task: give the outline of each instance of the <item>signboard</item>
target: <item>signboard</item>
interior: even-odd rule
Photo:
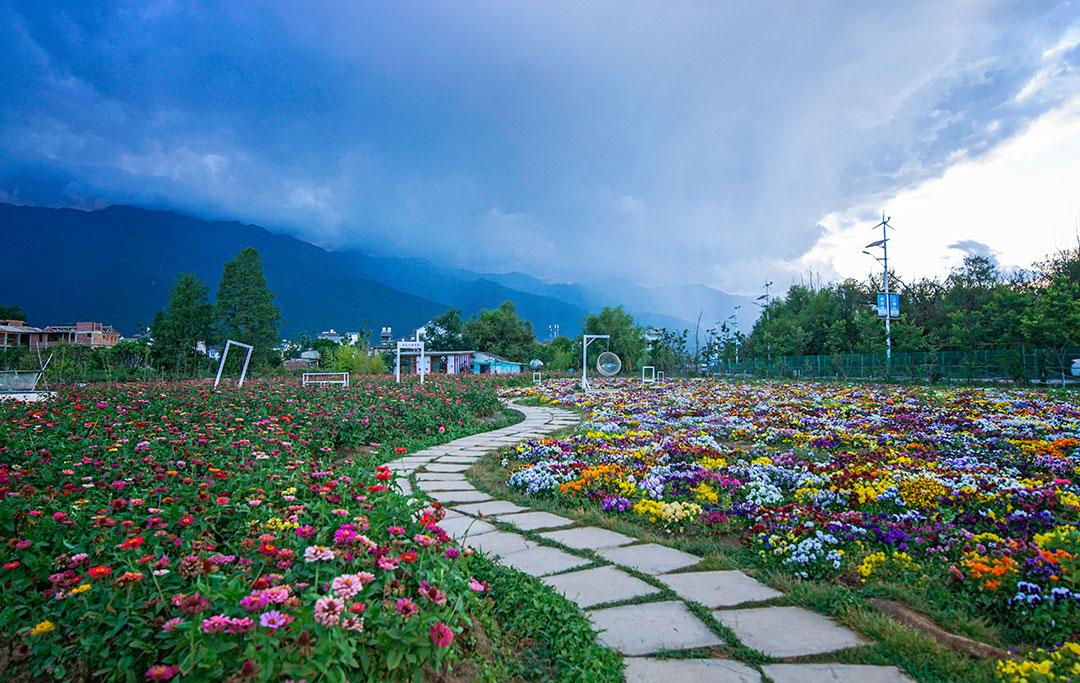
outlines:
[[[900,318],[900,295],[897,293],[888,293],[888,310],[886,310],[886,293],[878,293],[876,306],[878,316],[883,318],[887,316],[891,318]]]
[[[403,350],[422,350],[424,347],[424,342],[416,341],[399,341],[397,344],[398,349]]]
[[[395,381],[400,384],[401,354],[403,350],[414,350],[419,351],[418,365],[417,367],[420,383],[423,384],[425,375],[425,342],[421,341],[398,341],[396,349],[395,376]]]

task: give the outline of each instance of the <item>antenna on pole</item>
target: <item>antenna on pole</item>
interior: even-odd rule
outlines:
[[[882,228],[882,239],[867,246],[869,247],[880,246],[883,250],[883,256],[880,260],[883,264],[883,281],[885,300],[885,323],[886,345],[886,363],[885,367],[886,377],[890,375],[892,346],[891,339],[891,322],[892,312],[888,263],[888,242],[887,229],[894,229],[889,223],[892,217],[886,217],[882,212],[882,220],[872,229]]]

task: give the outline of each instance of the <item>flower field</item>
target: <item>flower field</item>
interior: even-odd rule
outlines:
[[[504,460],[509,485],[526,494],[589,504],[676,536],[737,535],[759,563],[802,579],[839,580],[871,594],[891,595],[904,588],[945,609],[954,608],[990,623],[1002,636],[1002,644],[1054,647],[1080,636],[1080,404],[1039,392],[800,383],[671,382],[646,386],[630,381],[615,382],[615,391],[580,395],[574,382],[564,381],[516,390],[516,394],[586,409],[590,416],[570,438],[526,443]]]
[[[294,384],[255,383],[244,388],[214,391],[202,383],[88,387],[62,392],[56,399],[36,404],[0,403],[0,588],[0,670],[6,680],[56,679],[197,680],[375,680],[415,678],[455,658],[477,616],[486,610],[488,585],[475,560],[437,526],[442,510],[424,509],[394,491],[390,470],[377,464],[419,439],[447,439],[479,429],[479,420],[499,410],[493,386],[477,381],[395,385],[381,380],[343,389],[304,389]]]

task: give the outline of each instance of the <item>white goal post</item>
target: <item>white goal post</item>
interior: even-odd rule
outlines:
[[[350,386],[350,372],[318,372],[314,373],[302,373],[302,386],[315,385],[340,385],[346,387]]]
[[[217,388],[220,381],[223,369],[227,358],[228,352],[231,346],[238,346],[247,350],[241,374],[238,383],[238,387],[242,387],[245,379],[249,363],[253,350],[253,346],[229,339],[226,342],[219,365],[213,387]]]
[[[657,378],[657,374],[654,366],[642,366],[642,382],[647,384],[656,382]]]

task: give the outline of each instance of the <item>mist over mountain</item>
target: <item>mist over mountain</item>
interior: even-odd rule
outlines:
[[[364,324],[371,333],[386,325],[403,335],[452,305],[469,316],[510,299],[543,341],[556,324],[563,335],[578,335],[587,315],[607,305],[624,305],[642,324],[694,331],[698,313],[702,310],[701,333],[742,299],[703,286],[650,288],[614,279],[590,284],[550,284],[523,273],[491,274],[440,267],[424,259],[374,256],[359,251],[333,252],[289,236],[272,233],[262,227],[231,221],[207,221],[171,212],[120,206],[91,211],[0,204],[0,256],[8,266],[2,303],[22,305],[32,323],[51,324],[90,319],[110,323],[128,335],[145,328],[165,304],[176,276],[184,271],[197,274],[215,291],[225,262],[248,245],[260,252],[267,281],[282,312],[282,334],[314,333],[330,327],[353,330]]]

